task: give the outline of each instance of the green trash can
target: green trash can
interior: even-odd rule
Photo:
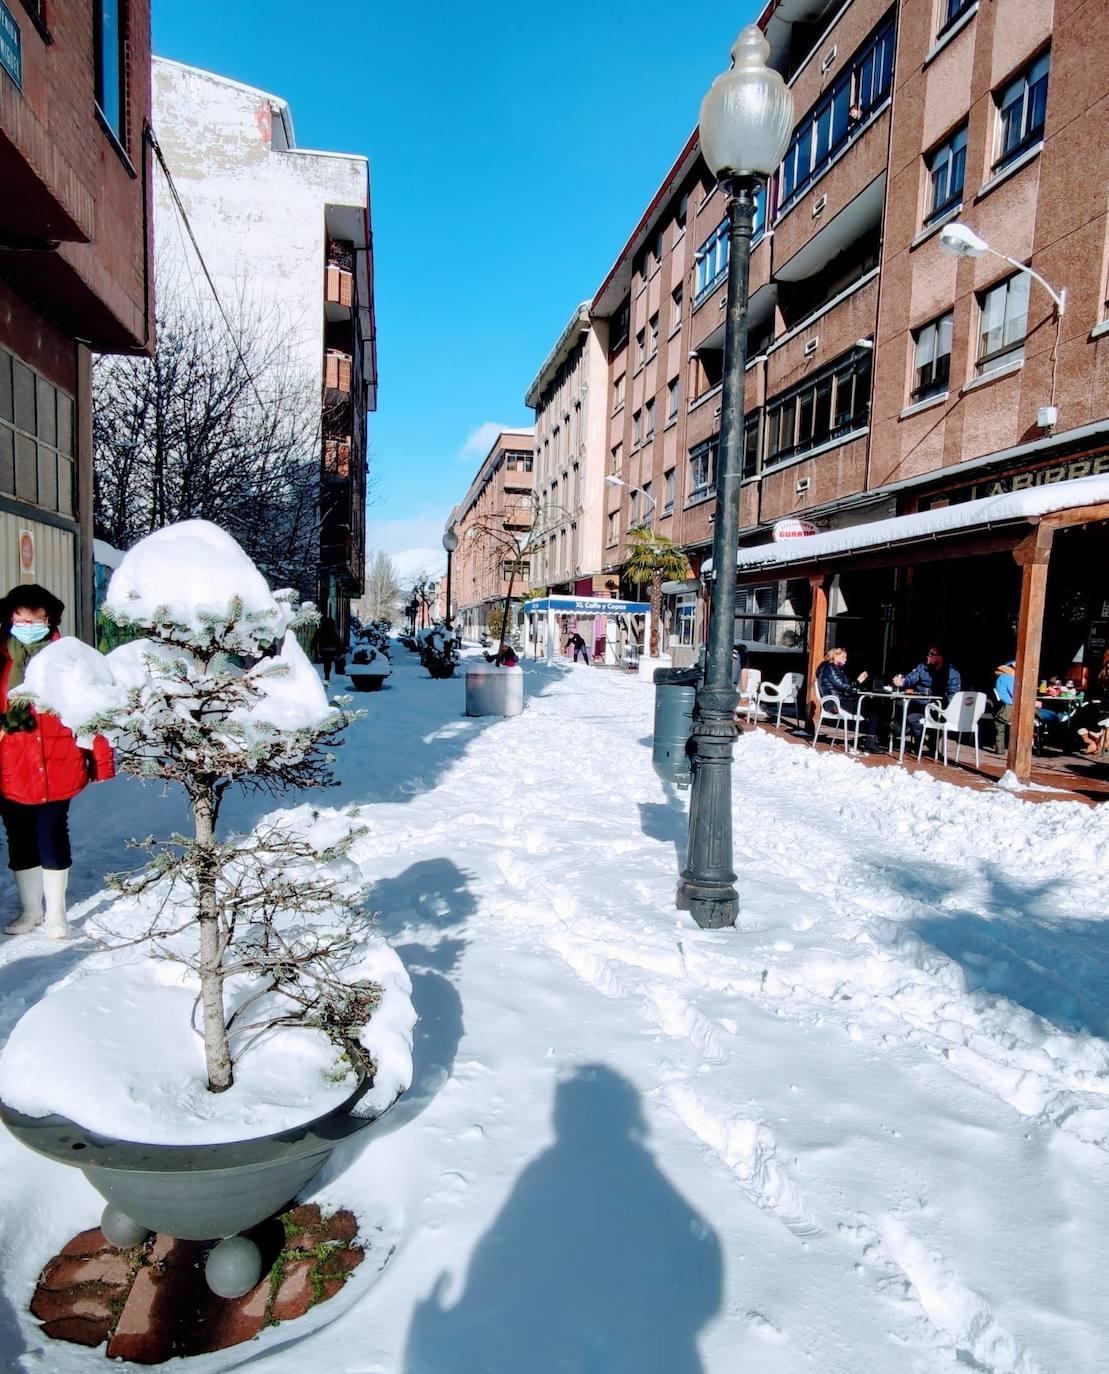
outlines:
[[[683,787],[690,785],[691,771],[688,744],[692,734],[695,688],[701,677],[700,669],[694,666],[683,668],[659,668],[654,671],[655,697],[652,761],[655,772],[664,781]]]

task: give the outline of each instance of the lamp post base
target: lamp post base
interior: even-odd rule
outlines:
[[[737,734],[734,718],[736,695],[731,685],[715,690],[702,684],[697,693],[693,739],[693,769],[687,857],[675,898],[679,910],[687,910],[702,929],[715,929],[734,925],[738,912],[738,897],[732,865],[732,816],[731,771],[733,747]]]
[[[738,896],[734,888],[708,889],[701,885],[687,884],[684,880],[677,887],[676,906],[678,910],[690,912],[700,929],[721,929],[735,926],[738,914]]]

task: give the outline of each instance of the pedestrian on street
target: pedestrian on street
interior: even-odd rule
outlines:
[[[323,666],[325,683],[330,681],[333,666],[344,646],[335,620],[329,616],[323,616],[320,621],[313,638],[314,655],[319,658]]]
[[[575,632],[568,637],[564,649],[566,653],[572,646],[573,652],[573,661],[577,663],[579,654],[588,667],[589,661],[589,656],[585,640],[579,633]]]
[[[23,683],[29,661],[58,636],[63,603],[40,585],[16,586],[0,603],[0,777],[0,812],[7,838],[9,867],[14,873],[23,913],[5,928],[13,936],[33,930],[45,920],[46,934],[55,940],[68,938],[66,894],[72,857],[68,823],[69,802],[91,781],[103,781],[115,776],[112,750],[103,736],[94,737],[91,749],[81,748],[72,732],[53,713],[41,713],[24,701],[10,702],[10,694]]]

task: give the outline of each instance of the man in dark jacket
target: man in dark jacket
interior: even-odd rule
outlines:
[[[940,647],[930,646],[923,661],[908,674],[895,676],[892,681],[897,689],[927,697],[940,697],[940,706],[946,705],[961,689],[961,676],[957,668],[948,662]],[[914,744],[918,744],[922,731],[922,721],[925,705],[923,701],[918,704],[909,704],[907,720],[907,728]]]

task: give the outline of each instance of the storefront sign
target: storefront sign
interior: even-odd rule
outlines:
[[[22,67],[21,32],[18,24],[8,7],[0,0],[0,66],[7,72],[18,88],[22,89]]]
[[[777,521],[772,528],[772,542],[779,543],[814,536],[817,532],[816,526],[808,520],[791,518]]]
[[[22,527],[19,531],[19,580],[21,584],[29,584],[35,582],[35,541],[33,532]]]
[[[920,509],[924,510],[984,497],[1001,495],[1090,476],[1109,475],[1109,453],[1091,457],[1079,458],[1028,469],[1005,473],[969,484],[949,489],[921,502]]]

